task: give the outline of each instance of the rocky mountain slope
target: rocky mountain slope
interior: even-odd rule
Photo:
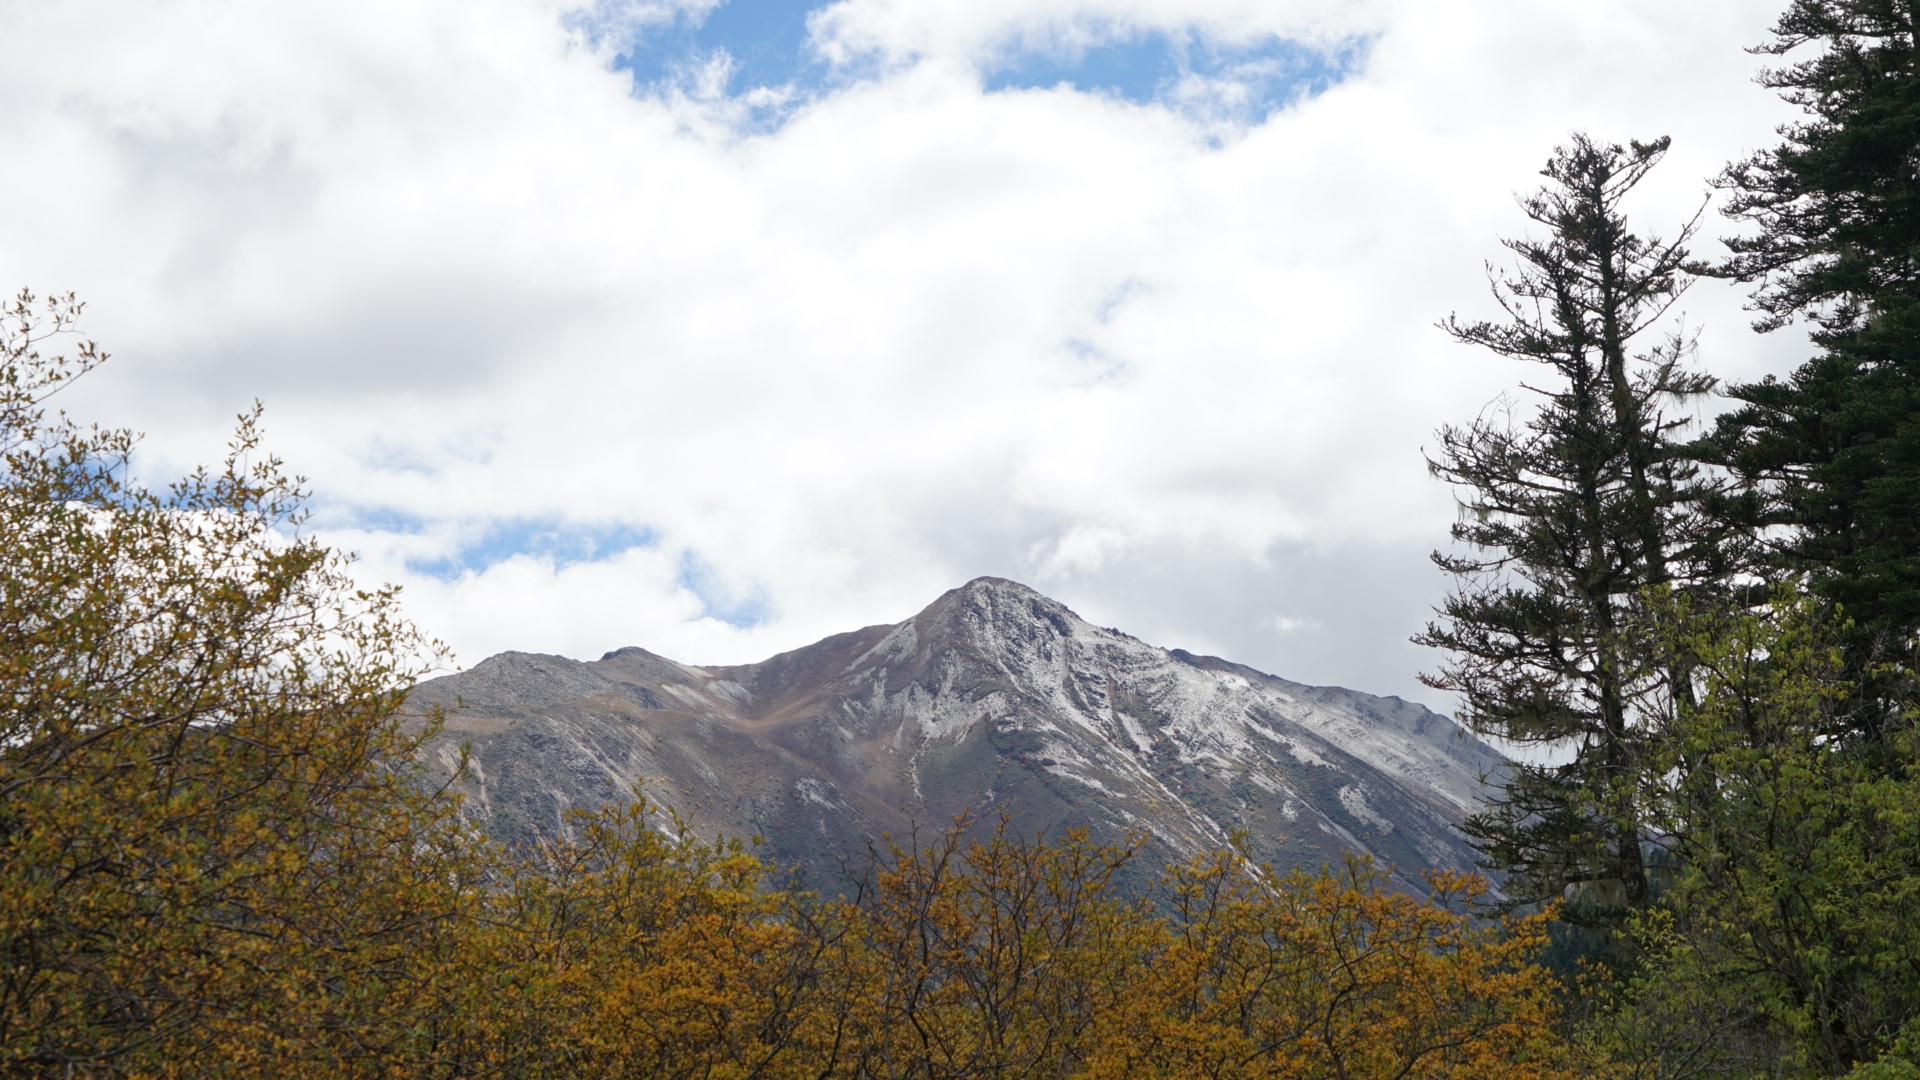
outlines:
[[[493,835],[521,843],[562,832],[568,808],[598,805],[642,783],[651,798],[674,806],[703,835],[762,836],[762,855],[821,878],[864,857],[872,840],[943,827],[963,811],[988,822],[1005,812],[1025,834],[1079,825],[1108,840],[1139,830],[1149,836],[1142,873],[1165,859],[1222,844],[1232,829],[1244,829],[1257,855],[1282,867],[1337,861],[1344,850],[1368,851],[1406,877],[1429,866],[1466,867],[1473,857],[1453,829],[1501,758],[1445,717],[1399,699],[1294,683],[1219,659],[1157,648],[1118,631],[1092,626],[1062,605],[1012,581],[984,577],[948,593],[905,623],[862,628],[752,665],[694,668],[631,646],[586,663],[555,656],[506,653],[416,688],[408,707],[446,706],[450,719],[428,754],[433,765],[450,770],[468,745],[467,811]]]

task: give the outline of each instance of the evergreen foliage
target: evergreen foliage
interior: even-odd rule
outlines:
[[[1633,440],[1624,409],[1607,417],[1587,381],[1618,386],[1618,376],[1559,360],[1592,339],[1568,313],[1592,309],[1560,282],[1592,279],[1560,268],[1590,263],[1593,215],[1528,213],[1566,243],[1514,246],[1527,270],[1503,290],[1551,314],[1536,318],[1508,303],[1509,326],[1447,326],[1459,338],[1525,358],[1554,357],[1560,377],[1518,435],[1489,422],[1445,432],[1435,471],[1473,492],[1455,536],[1489,555],[1440,562],[1480,585],[1458,591],[1423,639],[1454,653],[1441,685],[1460,690],[1476,728],[1508,737],[1550,730],[1581,738],[1568,765],[1522,767],[1506,798],[1472,821],[1495,864],[1513,868],[1518,900],[1580,895],[1583,865],[1624,882],[1605,964],[1584,967],[1568,982],[1569,1028],[1593,1060],[1634,1077],[1920,1077],[1920,703],[1912,665],[1920,626],[1920,167],[1920,88],[1915,79],[1920,6],[1906,0],[1793,0],[1764,53],[1812,52],[1762,78],[1808,112],[1778,146],[1727,168],[1728,213],[1757,225],[1716,268],[1687,263],[1676,242],[1661,270],[1715,274],[1752,283],[1762,330],[1808,319],[1817,354],[1790,376],[1730,388],[1735,406],[1705,439],[1681,447],[1655,407],[1640,415],[1647,460],[1668,463],[1664,488],[1640,487],[1628,467],[1577,467]],[[1609,493],[1647,539],[1592,547],[1621,558],[1551,561],[1554,537],[1631,538],[1631,527],[1574,529],[1574,492]],[[1627,840],[1671,867],[1665,889],[1633,897]],[[1514,719],[1571,714],[1563,700],[1593,702],[1582,726]],[[1619,581],[1603,611],[1573,582]],[[1709,387],[1700,379],[1653,398],[1670,406]],[[1653,387],[1679,347],[1647,351]],[[1588,640],[1563,629],[1571,611],[1592,611]],[[1647,167],[1659,150],[1636,145],[1616,159]],[[1555,667],[1575,640],[1593,660]],[[1656,299],[1677,295],[1677,277],[1647,290]]]
[[[1436,563],[1457,578],[1455,590],[1417,642],[1449,651],[1446,666],[1429,684],[1461,695],[1461,719],[1477,732],[1562,755],[1561,764],[1517,764],[1495,802],[1465,825],[1491,867],[1507,873],[1507,894],[1520,904],[1558,897],[1570,884],[1588,882],[1600,906],[1645,907],[1652,894],[1642,849],[1648,830],[1639,794],[1645,768],[1643,712],[1649,698],[1685,690],[1686,674],[1652,666],[1639,610],[1642,589],[1669,584],[1690,592],[1711,591],[1725,578],[1732,538],[1701,509],[1714,487],[1676,442],[1690,402],[1711,390],[1713,380],[1684,366],[1690,343],[1676,333],[1647,348],[1638,341],[1661,322],[1686,287],[1688,222],[1671,241],[1643,238],[1630,231],[1621,204],[1667,151],[1667,139],[1621,148],[1577,136],[1543,170],[1550,183],[1520,204],[1546,237],[1507,241],[1519,269],[1492,279],[1505,322],[1443,322],[1455,339],[1534,366],[1543,379],[1523,383],[1533,402],[1503,401],[1466,428],[1444,427],[1430,468],[1465,493],[1453,535],[1470,553],[1433,555]]]
[[[1813,48],[1813,56],[1766,72],[1762,81],[1807,112],[1806,120],[1782,128],[1782,144],[1729,167],[1719,181],[1731,194],[1728,213],[1758,225],[1758,232],[1727,240],[1734,256],[1713,272],[1753,283],[1763,330],[1804,317],[1820,352],[1788,377],[1735,386],[1728,392],[1742,406],[1721,419],[1708,455],[1736,470],[1755,497],[1744,523],[1768,539],[1774,568],[1808,577],[1816,593],[1842,606],[1853,623],[1846,655],[1862,691],[1835,722],[1870,739],[1897,709],[1875,682],[1857,678],[1882,657],[1913,651],[1920,626],[1920,67],[1920,5],[1910,0],[1794,0],[1761,52],[1780,56]]]

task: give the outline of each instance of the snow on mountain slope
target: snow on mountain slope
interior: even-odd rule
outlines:
[[[1012,581],[982,577],[946,594],[909,621],[842,634],[753,665],[694,668],[630,647],[590,663],[510,652],[416,689],[411,708],[440,704],[455,709],[429,759],[449,769],[462,742],[471,748],[468,813],[496,834],[521,843],[565,830],[565,810],[621,797],[637,783],[687,816],[699,832],[763,837],[765,856],[819,876],[860,860],[879,837],[944,826],[963,811],[982,821],[1005,814],[1026,834],[1082,826],[1104,840],[1144,834],[1151,864],[1223,843],[1241,828],[1258,856],[1279,866],[1318,865],[1351,850],[1371,853],[1404,875],[1427,867],[1471,865],[1471,854],[1453,828],[1502,759],[1446,718],[1405,700],[1293,683],[1223,660],[1162,649],[1086,622],[1059,603]]]

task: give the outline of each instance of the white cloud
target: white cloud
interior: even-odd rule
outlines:
[[[263,396],[273,445],[311,478],[329,534],[365,553],[368,574],[406,581],[411,611],[470,663],[505,647],[589,655],[635,643],[696,663],[752,659],[863,623],[897,619],[978,572],[1017,576],[1149,641],[1214,651],[1295,678],[1412,695],[1421,654],[1403,643],[1444,585],[1423,554],[1443,539],[1452,504],[1418,456],[1434,426],[1470,417],[1517,372],[1447,343],[1431,323],[1451,310],[1486,312],[1481,264],[1520,223],[1511,199],[1571,128],[1614,139],[1672,133],[1677,147],[1634,210],[1656,231],[1690,214],[1720,162],[1768,141],[1784,109],[1749,81],[1772,1],[1377,0],[1302,4],[845,0],[814,20],[816,40],[893,57],[885,73],[801,103],[776,132],[742,133],[723,99],[644,99],[569,22],[580,9],[518,0],[300,5],[72,0],[0,8],[0,139],[17,151],[0,181],[0,278],[91,298],[90,331],[119,356],[74,402],[94,417],[147,430],[154,475],[217,454],[226,417]],[[1326,93],[1219,140],[1178,112],[1059,89],[983,94],[980,59],[1009,40],[1100,26],[1198,27],[1224,36],[1279,33],[1325,43],[1374,33],[1366,68]],[[579,562],[536,552],[449,575],[408,568],[461,557],[492,524],[519,519],[649,531],[652,544]],[[1795,343],[1748,334],[1737,293],[1706,284],[1687,303],[1712,368],[1737,377],[1790,366]],[[757,605],[766,617],[744,628],[715,617]]]

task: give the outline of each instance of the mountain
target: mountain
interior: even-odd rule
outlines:
[[[761,836],[763,857],[820,878],[861,859],[880,837],[943,828],[963,811],[989,823],[1004,812],[1024,835],[1084,825],[1100,840],[1146,833],[1144,873],[1166,860],[1220,845],[1242,828],[1258,857],[1282,867],[1338,861],[1346,850],[1371,853],[1406,882],[1421,868],[1471,866],[1472,855],[1454,828],[1503,759],[1447,718],[1409,701],[1294,683],[1225,660],[1155,647],[1121,632],[1092,626],[1063,605],[1013,581],[983,577],[947,593],[910,620],[841,634],[755,664],[696,668],[629,646],[590,662],[510,651],[415,688],[408,709],[447,708],[448,722],[427,753],[435,768],[453,770],[463,744],[470,749],[466,811],[491,834],[517,844],[561,834],[568,808],[597,806],[643,782],[650,799],[673,806],[703,835]]]

